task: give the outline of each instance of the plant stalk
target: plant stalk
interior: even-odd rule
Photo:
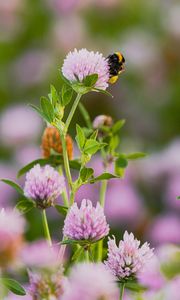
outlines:
[[[85,250],[85,261],[88,262],[89,262],[89,250]]]
[[[42,219],[43,225],[45,236],[46,239],[50,247],[52,246],[52,242],[49,229],[47,218],[46,214],[46,210],[44,208],[42,211]]]
[[[78,93],[76,98],[73,104],[67,119],[65,125],[66,131],[68,131],[68,129],[74,114],[77,107],[79,103],[80,99],[82,95],[83,94],[80,94]]]
[[[66,143],[65,136],[63,133],[61,136],[62,147],[63,149],[63,154],[64,166],[66,174],[66,175],[68,182],[68,184],[71,190],[72,187],[72,179],[70,170],[69,161],[68,155],[67,152]]]
[[[69,207],[69,202],[67,192],[66,187],[65,187],[61,195],[63,200],[63,202],[65,206]],[[59,173],[62,177],[63,175],[63,171],[61,165],[59,168]]]
[[[107,188],[107,180],[103,180],[101,184],[100,192],[100,196],[99,201],[101,206],[104,208],[105,203],[105,199]],[[97,252],[98,250],[97,259],[98,261],[102,261],[103,251],[103,240],[100,240],[98,243],[98,247]]]
[[[121,284],[120,293],[120,300],[123,300],[124,291],[125,287],[125,283],[123,283]]]

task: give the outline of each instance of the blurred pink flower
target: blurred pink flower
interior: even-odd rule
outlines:
[[[33,49],[29,50],[20,57],[15,61],[12,69],[12,73],[14,77],[14,81],[16,82],[16,85],[19,85],[22,89],[22,86],[26,87],[30,87],[39,84],[44,81],[47,77],[51,69],[52,63],[52,59],[51,54],[46,51],[42,49]]]
[[[73,52],[69,52],[64,61],[62,68],[62,72],[65,78],[72,82],[77,81],[77,77],[81,83],[87,75],[96,74],[98,74],[98,79],[95,85],[96,88],[99,88],[104,90],[108,87],[109,73],[109,69],[108,62],[106,59],[101,53],[97,52],[89,51],[85,49],[81,49],[81,50],[74,49],[74,51]]]
[[[24,264],[29,268],[44,268],[57,266],[60,262],[58,259],[59,249],[58,250],[56,246],[54,246],[50,248],[46,241],[44,240],[39,240],[29,244],[25,244],[25,245],[22,250],[21,255],[21,259]]]
[[[16,150],[15,155],[15,159],[19,166],[20,167],[21,167],[29,163],[34,160],[41,158],[41,151],[40,147],[30,144],[32,145],[26,145]]]
[[[149,228],[147,232],[147,235],[149,239],[153,244],[158,245],[168,243],[172,243],[179,244],[180,242],[180,229],[179,231],[180,225],[180,220],[177,215],[170,214],[166,214],[168,215],[161,215],[155,218],[149,226]]]
[[[23,240],[23,234],[25,227],[25,221],[21,215],[16,211],[11,209],[1,209],[0,212],[0,263],[0,267],[5,268],[12,267],[14,262],[16,261],[19,255],[22,248]]]
[[[29,142],[32,140],[36,139],[39,135],[41,131],[41,129],[42,123],[40,118],[32,109],[27,107],[27,106],[19,104],[10,108],[9,108],[1,114],[0,119],[0,139],[2,143],[6,146],[9,146],[18,147],[22,144]]]
[[[137,240],[132,233],[128,234],[127,230],[123,236],[123,240],[120,240],[118,247],[114,236],[113,239],[109,238],[108,245],[108,257],[106,262],[105,260],[105,264],[115,277],[116,276],[119,280],[126,278],[137,276],[137,272],[140,272],[145,265],[148,264],[153,255],[153,249],[150,249],[149,245],[146,241],[140,248],[140,241]]]
[[[12,293],[11,293],[7,296],[6,300],[20,300],[21,299],[20,296],[16,295]],[[26,294],[25,297],[24,295],[22,299],[25,300],[32,300],[32,297],[30,295]]]
[[[64,14],[71,13],[78,8],[81,1],[79,0],[65,0],[67,1],[61,0],[47,0],[48,5],[52,8],[55,13],[62,14],[62,15]]]
[[[1,0],[0,3],[0,40],[4,41],[11,40],[19,33],[22,27],[21,28],[21,23],[20,14],[23,10],[25,6],[23,0]]]
[[[40,272],[33,272],[29,271],[29,277],[30,285],[28,291],[29,293],[32,297],[32,299],[37,300],[48,299],[57,300],[61,299],[61,297],[64,291],[65,279],[62,274],[63,271],[60,267],[59,269],[53,272],[44,272],[46,271]]]
[[[138,275],[138,277],[139,283],[148,288],[152,290],[157,290],[163,287],[166,282],[166,280],[161,270],[161,266],[159,260],[158,261],[158,256],[154,255],[151,259],[150,263],[145,266]]]
[[[159,46],[153,35],[151,35],[146,31],[139,28],[134,28],[131,30],[129,30],[125,32],[121,40],[121,51],[126,54],[126,59],[128,62],[128,67],[136,70],[143,71],[153,66],[155,67],[156,64],[160,56]]]
[[[83,263],[75,266],[72,270],[69,277],[69,284],[65,290],[63,297],[62,295],[62,300],[77,300],[81,299],[86,300],[95,300],[99,299],[114,300],[119,300],[118,296],[119,292],[116,284],[115,279],[111,273],[107,270],[104,265],[100,263],[96,264],[90,263]]]
[[[57,21],[54,26],[52,36],[52,43],[54,44],[56,51],[67,52],[69,52],[72,48],[80,46],[82,46],[82,41],[83,43],[86,38],[87,34],[85,25],[82,18],[78,18],[78,16],[70,15]]]
[[[139,222],[143,217],[145,213],[145,210],[143,206],[141,197],[140,197],[135,189],[129,181],[125,180],[119,180],[114,179],[109,185],[107,191],[105,207],[105,212],[110,223],[115,224],[131,224],[131,225],[139,223]]]
[[[78,208],[77,203],[74,203],[71,207],[65,219],[64,224],[63,232],[64,236],[70,239],[82,241],[80,240],[86,240],[90,242],[94,242],[99,240],[105,237],[109,232],[109,225],[107,224],[105,216],[102,208],[98,202],[96,206],[97,207],[93,207],[92,202],[89,200],[83,199],[80,208]]]

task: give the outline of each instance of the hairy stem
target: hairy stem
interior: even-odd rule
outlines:
[[[42,212],[42,219],[43,225],[45,236],[46,239],[50,247],[52,246],[52,242],[49,229],[47,218],[45,209],[43,209]]]

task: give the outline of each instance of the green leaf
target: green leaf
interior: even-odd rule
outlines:
[[[112,126],[112,130],[113,134],[115,134],[124,126],[125,122],[125,120],[123,119],[118,121]]]
[[[88,128],[91,129],[92,129],[92,124],[90,116],[87,110],[81,102],[78,104],[78,107],[85,121]]]
[[[17,176],[20,177],[23,175],[27,172],[37,164],[40,164],[42,166],[49,164],[55,167],[55,166],[62,165],[64,163],[62,155],[52,155],[47,159],[39,159],[35,160],[30,163],[26,165],[22,168],[20,169]],[[76,170],[80,170],[81,165],[79,160],[77,159],[73,159],[75,160],[70,160],[69,163],[71,168]]]
[[[91,155],[95,154],[102,146],[99,142],[93,139],[88,139],[85,144],[84,148],[84,152]]]
[[[91,134],[90,139],[96,140],[98,134],[98,130],[96,130]]]
[[[23,200],[20,200],[17,204],[15,208],[19,210],[20,212],[24,214],[31,210],[31,209],[35,207],[35,203],[32,201],[30,201],[27,199]]]
[[[106,173],[108,172],[101,174],[100,176],[96,177],[91,180],[90,179],[90,183],[93,183],[98,181],[107,180],[115,178],[119,178],[119,177],[110,173]]]
[[[50,96],[51,94],[51,99],[50,99],[53,106],[57,105],[56,104],[59,100],[59,96],[57,92],[55,87],[52,85],[50,85],[50,89],[51,93]]]
[[[64,240],[60,243],[63,245],[68,245],[79,244],[79,241],[75,240],[67,239]]]
[[[125,169],[127,167],[128,163],[127,159],[123,156],[125,155],[118,155],[120,156],[116,159],[115,164],[115,174],[121,177],[124,177]]]
[[[13,188],[19,193],[22,195],[24,195],[24,192],[22,188],[16,183],[10,180],[6,179],[1,179],[1,181],[7,184]]]
[[[117,168],[126,168],[128,164],[128,162],[126,158],[122,155],[118,155],[120,156],[116,159],[115,164]]]
[[[91,91],[91,88],[90,87],[86,87],[81,83],[76,82],[72,84],[72,89],[77,93],[83,95]]]
[[[142,292],[147,290],[147,289],[146,287],[139,284],[135,282],[126,282],[125,287],[126,288],[132,291],[137,292]]]
[[[109,144],[109,148],[112,150],[115,150],[119,145],[120,140],[118,135],[113,135],[110,140]]]
[[[50,101],[45,97],[41,97],[40,101],[41,109],[46,118],[46,119],[49,123],[53,122],[54,116],[54,110],[52,105]]]
[[[178,201],[180,198],[180,196],[177,196]]]
[[[82,150],[84,146],[86,138],[85,139],[85,135],[83,130],[77,123],[76,128],[77,135],[76,140],[80,149]]]
[[[139,152],[135,153],[127,154],[125,155],[128,160],[134,160],[146,157],[147,155],[147,154],[142,152]]]
[[[70,103],[71,100],[73,95],[73,89],[70,87],[66,85],[63,85],[62,91],[61,94],[61,102],[63,106],[65,106]]]
[[[29,104],[29,106],[35,110],[42,118],[46,120],[46,116],[40,109],[40,108],[32,104]]]
[[[83,82],[86,87],[93,87],[97,81],[98,79],[98,74],[90,74],[92,75],[88,75],[84,78]]]
[[[22,296],[26,295],[26,291],[25,290],[16,280],[8,278],[1,278],[0,281],[0,283],[6,287],[6,288],[12,292],[17,295]]]
[[[104,90],[97,88],[93,88],[93,91],[96,91],[111,97],[112,99],[113,97],[113,95],[105,90]]]
[[[83,247],[78,247],[74,253],[71,259],[73,261],[79,260],[77,259],[80,257],[84,250]]]
[[[65,216],[66,216],[68,211],[68,207],[59,205],[55,205],[56,210],[61,214]]]
[[[89,178],[93,176],[94,170],[91,168],[89,168],[83,167],[80,172],[80,180],[81,178],[82,182],[86,182]]]
[[[63,82],[64,81],[67,85],[71,86],[71,82],[63,76],[62,72],[61,71],[62,70],[59,70],[60,72],[60,76]]]

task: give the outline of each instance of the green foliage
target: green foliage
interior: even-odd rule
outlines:
[[[52,155],[47,159],[39,159],[35,160],[21,168],[18,173],[18,177],[20,177],[30,170],[32,168],[37,164],[41,164],[39,165],[44,166],[47,164],[49,164],[55,167],[61,165],[65,164],[64,163],[62,155]],[[69,161],[70,167],[71,168],[76,170],[80,170],[81,165],[78,159],[74,159]]]
[[[68,207],[60,205],[55,205],[56,210],[61,214],[65,216],[66,216],[68,211]]]
[[[83,183],[88,181],[88,179],[92,177],[94,172],[95,171],[91,168],[89,168],[83,167],[80,171],[80,178]]]
[[[45,97],[41,97],[40,102],[41,111],[42,111],[45,117],[45,120],[49,122],[49,123],[53,122],[54,118],[54,109],[52,103],[51,104],[50,100]]]
[[[61,102],[62,106],[65,106],[69,104],[72,99],[73,94],[73,90],[70,86],[66,85],[63,85],[61,93]]]
[[[16,208],[16,209],[20,211],[20,213],[24,214],[28,212],[35,207],[35,202],[30,200],[26,198],[26,199],[21,200],[17,203]]]
[[[124,126],[125,122],[125,120],[123,119],[118,121],[112,126],[112,128],[111,129],[113,134],[114,134],[118,133],[120,129]]]
[[[13,188],[19,193],[22,195],[24,195],[24,192],[22,188],[16,183],[10,180],[6,179],[2,179],[0,180]]]
[[[77,124],[76,126],[76,130],[77,134],[76,139],[78,146],[81,151],[83,151],[83,148],[86,140],[84,132],[82,128]]]
[[[84,78],[83,83],[86,87],[93,87],[96,83],[98,79],[98,74],[90,74],[92,75],[88,75]]]
[[[125,168],[127,167],[128,163],[128,162],[124,155],[122,154],[120,154],[116,160],[115,163],[115,174],[121,177],[123,177],[125,172]]]
[[[9,278],[0,278],[0,285],[2,285],[13,293],[17,295],[22,296],[26,295],[26,291],[25,290],[16,280]]]
[[[105,172],[105,173],[102,174],[97,177],[95,177],[89,181],[91,182],[89,183],[94,183],[99,181],[112,179],[115,178],[119,178],[119,176],[114,175],[110,173]]]
[[[134,160],[146,157],[148,155],[146,153],[140,152],[135,152],[137,153],[126,154],[126,158],[129,160]]]

